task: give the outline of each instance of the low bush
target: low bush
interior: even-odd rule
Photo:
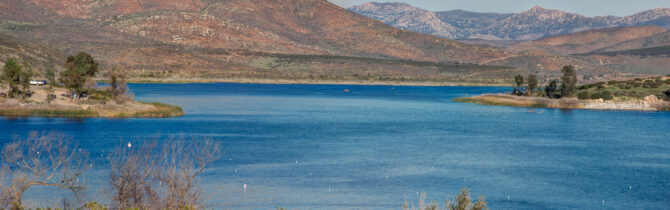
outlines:
[[[590,95],[588,92],[579,92],[578,95],[578,99],[583,100],[590,99],[591,96]]]
[[[657,88],[661,85],[659,84],[654,81],[650,80],[646,80],[643,84],[643,88],[648,88],[650,89]]]
[[[608,91],[603,91],[601,92],[597,92],[591,95],[591,99],[596,99],[611,100],[613,99],[613,95]]]

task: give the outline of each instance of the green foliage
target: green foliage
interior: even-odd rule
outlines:
[[[91,210],[108,210],[103,205],[99,204],[96,202],[90,202],[86,204],[80,209]]]
[[[544,89],[546,97],[551,98],[561,98],[561,91],[558,86],[558,81],[556,80],[552,80]]]
[[[579,92],[578,95],[578,99],[582,100],[591,99],[591,94],[590,96],[589,92],[583,91],[584,92]]]
[[[577,78],[577,73],[574,67],[572,66],[566,66],[561,70],[563,74],[561,78],[561,86],[560,90],[561,94],[561,97],[571,97],[574,92],[576,88]]]
[[[44,109],[33,109],[27,108],[25,109],[0,109],[0,116],[26,116],[49,117],[62,117],[75,118],[92,117],[96,117],[100,115],[97,112],[88,110],[66,110]]]
[[[66,61],[66,70],[61,73],[60,77],[60,81],[68,88],[78,93],[82,92],[85,84],[88,79],[93,79],[98,71],[98,63],[93,59],[91,55],[80,51],[77,55],[68,57]]]
[[[446,201],[448,210],[488,210],[487,204],[485,200],[484,201],[484,196],[482,196],[473,204],[471,199],[470,196],[470,190],[466,187],[464,187],[454,199],[454,200],[450,202],[449,200]]]
[[[651,88],[649,89],[658,88],[661,84],[662,86],[662,81],[654,80],[645,80],[642,86],[644,87],[642,88]]]
[[[515,78],[515,82],[516,86],[514,87],[521,87],[524,83],[524,77],[521,75],[517,75]]]
[[[46,100],[48,104],[51,104],[55,96],[54,94],[55,72],[52,70],[50,69],[48,70],[46,75],[48,84]]]
[[[603,91],[601,92],[597,92],[591,95],[591,99],[595,99],[612,100],[613,98],[613,96],[611,92],[607,91]]]
[[[535,74],[530,74],[529,76],[528,74],[527,89],[529,93],[529,96],[535,96],[535,90],[537,89],[538,85],[538,81]]]
[[[32,75],[32,68],[27,63],[23,62],[23,67],[19,65],[15,59],[8,59],[3,69],[3,73],[2,80],[7,83],[9,87],[8,96],[12,98],[18,97],[29,93],[30,91],[29,83],[31,79]],[[22,69],[25,68],[25,70]]]

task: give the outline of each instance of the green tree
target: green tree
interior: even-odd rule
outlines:
[[[98,71],[98,64],[89,53],[81,52],[76,55],[68,57],[66,61],[66,70],[61,73],[60,77],[60,81],[69,89],[78,93],[85,91],[84,86],[87,80],[94,78]]]
[[[521,87],[524,83],[524,77],[522,75],[518,75],[515,77],[515,81],[516,87]]]
[[[562,98],[563,97],[568,97],[572,96],[572,95],[576,89],[577,78],[577,74],[575,68],[572,66],[564,66],[562,70],[563,75],[561,78],[561,87],[560,89]]]
[[[27,63],[25,61],[23,64],[25,70],[21,71],[20,77],[21,91],[23,94],[24,95],[28,94],[30,91],[30,81],[33,75],[32,67]]]
[[[126,76],[125,72],[123,70],[116,68],[111,69],[113,70],[109,72],[110,80],[110,88],[109,92],[115,97],[127,93],[128,89],[127,87]]]
[[[551,98],[560,98],[561,96],[561,94],[558,85],[558,81],[556,80],[551,80],[550,82],[544,89],[546,97]]]
[[[527,76],[529,77],[528,78],[527,85],[529,96],[535,96],[535,90],[537,89],[538,83],[537,79],[535,74],[531,74]]]
[[[9,98],[13,98],[19,95],[21,91],[20,92],[20,87],[22,70],[21,66],[17,64],[16,60],[12,59],[8,59],[3,69],[3,75],[2,79],[6,82],[9,88],[8,93],[7,93]]]
[[[48,71],[47,69],[47,75],[46,73],[48,84],[47,92],[47,96],[46,100],[49,105],[52,101],[53,101],[55,77],[55,73],[53,70],[49,69]]]
[[[513,93],[515,95],[523,95],[523,91],[524,92],[522,87],[524,83],[524,77],[521,75],[517,75],[515,78],[515,87]]]
[[[23,67],[18,64],[16,60],[9,58],[3,69],[3,75],[2,80],[8,84],[9,88],[8,95],[10,98],[14,98],[20,96],[24,94],[29,93],[30,89],[30,80],[32,76],[32,70],[31,66],[24,62]]]

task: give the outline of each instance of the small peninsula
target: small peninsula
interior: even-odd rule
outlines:
[[[150,103],[134,101],[134,96],[127,86],[125,73],[121,70],[115,68],[107,72],[111,82],[107,85],[98,85],[93,79],[98,72],[98,65],[88,53],[80,53],[75,56],[68,57],[66,64],[67,69],[60,72],[58,79],[54,70],[40,71],[33,71],[30,65],[25,62],[21,63],[13,59],[8,60],[2,70],[0,88],[0,116],[28,116],[51,117],[94,118],[100,117],[107,118],[162,118],[182,116],[185,114],[181,107],[154,102]],[[40,81],[36,78],[45,78]]]
[[[640,78],[629,80],[615,80],[577,86],[577,74],[573,66],[567,66],[563,68],[563,75],[560,80],[551,80],[545,87],[538,87],[538,82],[536,76],[532,74],[525,78],[519,74],[515,79],[515,85],[512,93],[502,94],[487,94],[470,97],[454,98],[453,101],[457,102],[504,106],[543,108],[580,109],[609,110],[666,111],[670,111],[670,74],[666,77]]]

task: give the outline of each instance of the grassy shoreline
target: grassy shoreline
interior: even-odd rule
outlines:
[[[99,112],[102,111],[108,111],[110,110],[81,109],[63,108],[43,106],[31,107],[0,107],[0,116],[11,117],[46,117],[69,118],[167,118],[183,116],[185,113],[182,108],[178,106],[165,104],[157,102],[137,102],[137,103],[154,106],[155,109],[148,110],[133,111],[115,110],[110,112],[114,114]]]

